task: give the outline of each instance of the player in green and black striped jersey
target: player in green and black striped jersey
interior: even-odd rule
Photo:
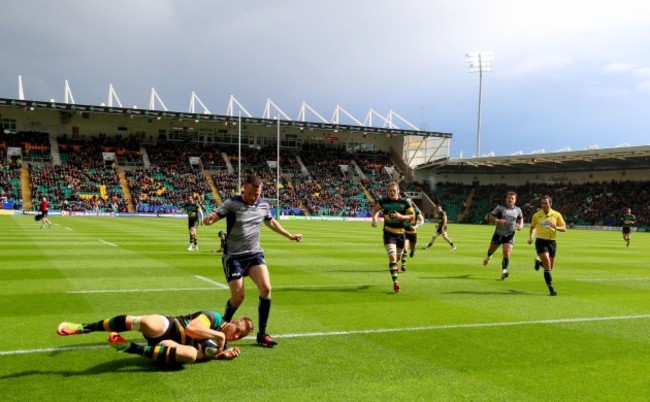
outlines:
[[[202,212],[200,205],[195,201],[194,197],[190,195],[186,204],[181,208],[186,212],[188,216],[189,242],[188,251],[199,250],[196,231],[200,221],[200,216]]]
[[[632,214],[630,208],[626,208],[624,215],[620,219],[622,227],[622,232],[623,238],[626,242],[626,247],[629,247],[630,245],[631,227],[636,224],[636,220],[635,215]]]
[[[397,293],[400,291],[401,287],[398,281],[398,258],[401,254],[405,246],[405,227],[406,223],[415,219],[415,214],[414,209],[410,200],[405,198],[400,197],[399,186],[397,182],[390,182],[387,188],[387,197],[379,198],[375,205],[371,223],[373,227],[377,226],[378,213],[383,212],[384,225],[383,228],[383,241],[389,260],[389,270],[393,283],[393,290]]]

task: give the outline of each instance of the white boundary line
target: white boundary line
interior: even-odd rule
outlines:
[[[205,281],[212,284],[221,289],[229,289],[229,287],[228,286],[213,280],[199,275],[195,275],[196,278],[200,280]]]
[[[224,290],[229,288],[228,286],[213,280],[197,275],[197,278],[208,282],[215,285],[215,287],[174,288],[159,288],[137,289],[107,289],[85,290],[76,290],[66,291],[66,294],[91,294],[114,293],[125,293],[148,292],[166,292],[189,291]],[[272,287],[275,289],[283,289],[287,288],[296,289],[323,288],[331,288],[333,289],[345,287],[349,287],[372,286],[370,285],[348,284],[325,284],[323,285],[277,286]]]
[[[114,247],[119,247],[115,244],[101,239],[98,239],[98,241],[104,244]]]
[[[404,328],[383,329],[351,331],[327,332],[322,332],[295,334],[274,335],[274,338],[288,338],[307,337],[330,336],[361,334],[370,334],[400,332],[427,331],[451,329],[480,328],[494,327],[513,326],[553,324],[592,322],[638,319],[650,319],[650,313],[643,315],[599,317],[575,318],[523,321],[507,322],[485,323],[455,324],[431,326]]]
[[[632,320],[639,319],[650,319],[650,314],[644,314],[642,315],[596,317],[557,319],[505,322],[485,323],[453,324],[403,328],[370,329],[368,330],[346,331],[321,332],[274,335],[274,338],[291,338],[314,337],[340,336],[351,335],[378,334],[400,332],[431,331],[453,329],[487,328],[492,327],[518,326],[531,325],[549,325],[560,324],[583,323],[606,321]],[[0,356],[41,353],[83,350],[105,348],[106,344],[101,345],[94,345],[71,347],[49,348],[22,350],[4,351],[0,351]]]
[[[633,278],[595,278],[577,279],[578,281],[587,282],[607,282],[628,281],[645,281],[650,280],[650,277],[637,277]]]

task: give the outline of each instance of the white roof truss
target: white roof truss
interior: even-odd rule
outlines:
[[[212,114],[201,100],[196,94],[193,90],[191,96],[191,98],[189,108],[189,113],[196,113],[196,103],[198,102],[201,106],[203,109],[203,113],[206,114]]]
[[[159,102],[163,109],[163,110],[168,111],[168,109],[153,87],[152,87],[149,104],[149,110],[156,110],[156,100]]]
[[[277,112],[278,112],[287,120],[293,120],[281,109],[269,98],[267,98],[267,100],[262,117],[267,119],[271,119],[272,117],[271,112],[272,108]]]

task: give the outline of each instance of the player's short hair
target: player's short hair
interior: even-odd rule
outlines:
[[[507,196],[514,195],[516,197],[517,197],[517,193],[514,191],[508,191],[506,196],[509,197]]]
[[[254,187],[258,187],[262,185],[263,183],[262,179],[258,176],[254,175],[251,175],[247,176],[244,182],[244,185],[250,185]]]
[[[550,195],[543,195],[540,199],[540,201],[546,199],[548,199],[550,205],[552,205],[552,199]]]
[[[240,330],[240,336],[243,338],[247,336],[254,331],[255,327],[252,319],[246,316],[244,316],[237,320],[238,321],[242,323],[243,323],[244,328]]]

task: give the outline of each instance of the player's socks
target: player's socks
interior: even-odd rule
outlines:
[[[507,270],[509,265],[509,258],[503,258],[502,261],[502,269]]]
[[[109,343],[119,352],[139,355],[151,359],[160,364],[172,366],[179,364],[176,360],[176,347],[172,347],[161,345],[152,346],[146,345],[142,345],[132,342],[130,342],[121,337],[118,333],[112,333],[109,339]]]
[[[131,330],[131,328],[127,326],[126,319],[127,315],[121,315],[106,319],[93,323],[87,323],[82,325],[84,332],[104,331],[107,332],[122,332]]]
[[[258,322],[259,328],[259,333],[264,334],[266,333],[266,328],[268,320],[270,314],[271,304],[271,298],[264,298],[260,296],[259,299],[258,312],[259,318]]]
[[[557,295],[557,293],[554,288],[553,285],[552,277],[551,272],[550,270],[544,270],[544,278],[550,293],[553,296]]]
[[[397,263],[389,263],[389,271],[393,282],[396,282],[398,279],[398,272]]]
[[[181,363],[176,360],[176,356],[177,348],[162,345],[150,346],[148,345],[144,346],[131,343],[131,345],[136,345],[136,349],[131,352],[126,353],[138,354],[144,357],[151,359],[157,363],[170,366],[179,365],[177,364]]]
[[[226,307],[223,318],[225,322],[230,322],[238,308],[238,307],[233,306],[230,302],[230,300],[228,300],[226,304]]]

